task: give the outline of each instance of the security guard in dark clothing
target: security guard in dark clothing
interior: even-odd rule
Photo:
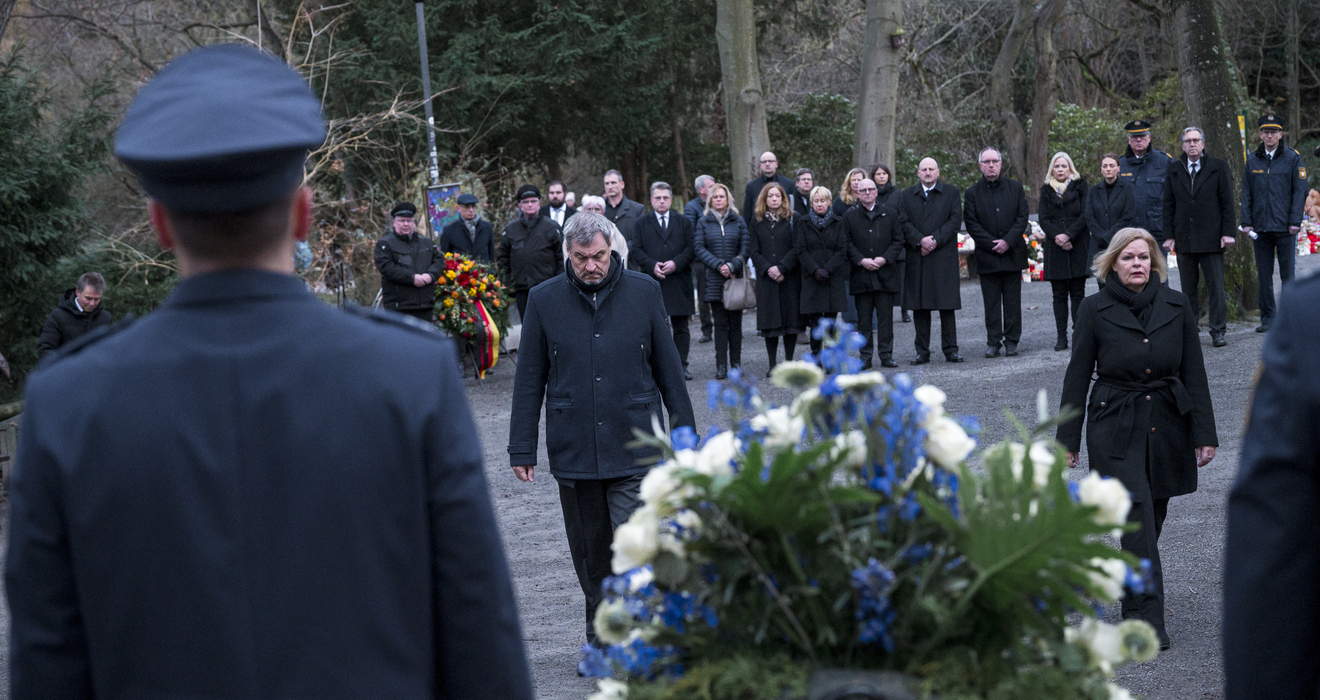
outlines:
[[[1261,322],[1256,330],[1263,333],[1269,329],[1275,313],[1273,270],[1277,256],[1281,285],[1294,278],[1297,236],[1302,222],[1306,197],[1309,191],[1304,163],[1300,154],[1283,143],[1284,119],[1272,113],[1259,117],[1258,124],[1261,145],[1247,157],[1242,185],[1242,230],[1252,238],[1258,275]]]
[[[318,101],[298,73],[255,48],[227,45],[197,49],[168,64],[139,92],[119,128],[114,150],[152,198],[147,210],[160,242],[178,256],[181,280],[165,305],[132,325],[77,341],[29,378],[19,457],[12,479],[10,536],[5,571],[11,622],[10,670],[13,700],[81,698],[532,698],[513,595],[483,472],[480,444],[448,341],[410,318],[387,312],[347,314],[317,301],[292,272],[292,251],[312,226],[311,192],[302,186],[306,153],[326,138]]]
[[[428,323],[432,321],[435,302],[435,284],[439,277],[443,266],[443,256],[433,241],[415,232],[416,207],[410,202],[400,202],[392,209],[393,231],[377,241],[375,248],[374,261],[381,276],[381,307],[412,316]]]
[[[1169,154],[1150,148],[1151,136],[1151,123],[1138,119],[1129,122],[1124,126],[1128,136],[1129,146],[1125,154],[1119,158],[1119,179],[1132,185],[1134,189],[1136,209],[1136,217],[1130,226],[1145,229],[1162,245],[1166,237],[1163,227],[1163,201],[1164,183],[1168,170],[1175,161]]]

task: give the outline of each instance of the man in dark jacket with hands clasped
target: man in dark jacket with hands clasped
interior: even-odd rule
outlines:
[[[985,148],[977,158],[983,178],[965,191],[964,218],[967,230],[975,243],[975,255],[983,296],[987,334],[987,358],[999,356],[1001,343],[1007,356],[1017,356],[1022,328],[1021,299],[1022,270],[1028,267],[1027,241],[1024,237],[1028,220],[1028,204],[1021,183],[1001,176],[1002,156],[995,148]]]
[[[434,242],[415,231],[416,206],[408,202],[399,202],[391,211],[393,231],[377,241],[374,260],[381,277],[381,307],[412,316],[431,323],[435,302],[435,284],[441,272],[443,258]]]

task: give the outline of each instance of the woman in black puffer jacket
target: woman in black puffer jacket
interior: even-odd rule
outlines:
[[[743,274],[748,253],[749,233],[746,224],[733,205],[729,187],[718,183],[711,187],[705,213],[698,221],[694,233],[696,255],[706,267],[703,300],[710,303],[713,318],[717,373],[715,379],[725,379],[730,367],[741,370],[741,336],[742,311],[726,310],[723,303],[723,281]]]
[[[802,287],[800,310],[808,332],[812,332],[822,317],[831,317],[848,309],[848,300],[845,285],[849,265],[847,257],[848,237],[842,221],[831,209],[831,193],[827,188],[819,186],[811,191],[812,211],[805,217],[796,218],[794,225],[794,241],[799,253]],[[813,334],[810,343],[813,354],[819,354],[823,342]]]

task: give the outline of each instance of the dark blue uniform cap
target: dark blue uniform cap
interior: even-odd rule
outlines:
[[[319,103],[302,77],[284,63],[255,48],[231,44],[198,48],[172,61],[138,92],[115,136],[115,155],[138,176],[145,191],[170,209],[193,212],[243,211],[264,205],[290,193],[302,183],[307,152],[325,142],[326,132]]]

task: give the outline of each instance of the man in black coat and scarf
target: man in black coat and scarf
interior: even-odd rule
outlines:
[[[469,193],[463,193],[457,199],[457,207],[459,218],[444,227],[440,238],[439,247],[441,253],[456,253],[482,262],[493,263],[495,258],[495,248],[493,228],[491,223],[479,217],[477,213],[478,197]]]
[[[557,481],[570,551],[586,601],[586,631],[588,642],[596,641],[592,621],[601,598],[601,583],[611,572],[613,530],[626,521],[639,503],[639,485],[650,467],[638,461],[657,456],[656,450],[629,447],[635,428],[651,433],[653,419],[665,426],[664,413],[667,408],[669,428],[696,427],[680,358],[672,337],[659,283],[640,273],[623,269],[620,257],[609,248],[609,221],[601,215],[581,210],[564,224],[569,253],[564,273],[532,290],[524,319],[513,393],[508,451],[515,477],[532,482],[537,461],[538,426],[544,402],[550,473]]]
[[[1204,134],[1198,127],[1188,127],[1182,134],[1183,157],[1170,168],[1164,187],[1163,218],[1166,238],[1163,242],[1164,249],[1177,255],[1182,290],[1189,300],[1194,317],[1199,316],[1198,288],[1201,275],[1205,276],[1209,307],[1209,328],[1213,347],[1224,347],[1228,311],[1224,285],[1223,250],[1235,242],[1236,229],[1231,175],[1224,160],[1205,155]]]
[[[743,206],[740,212],[749,223],[754,216],[757,199],[765,185],[772,181],[777,182],[788,192],[797,191],[794,182],[785,176],[777,174],[778,163],[777,156],[772,152],[767,151],[761,154],[758,162],[760,174],[755,178],[746,184]]]
[[[97,328],[110,325],[114,322],[113,316],[100,305],[106,287],[103,276],[97,272],[89,272],[79,276],[75,288],[67,290],[56,308],[48,316],[39,339],[38,356],[43,357],[50,352]]]
[[[866,340],[861,350],[862,370],[868,370],[872,367],[873,349],[872,322],[878,316],[875,340],[882,367],[894,368],[899,365],[892,359],[893,341],[893,310],[899,283],[897,265],[903,242],[903,235],[897,210],[877,202],[878,188],[872,179],[865,179],[858,184],[859,204],[843,216],[848,239],[848,256],[852,265],[850,275],[850,292],[856,301],[858,312],[858,331]]]
[[[650,275],[659,282],[673,336],[684,370],[685,379],[692,380],[688,365],[690,342],[689,322],[694,311],[691,263],[695,256],[694,239],[692,224],[686,217],[671,211],[672,190],[667,182],[652,183],[650,195],[653,211],[651,215],[643,215],[634,228],[634,237],[629,246],[630,258],[644,274]]]
[[[1028,221],[1028,204],[1022,185],[1014,179],[1001,177],[1002,159],[999,150],[987,147],[977,156],[983,178],[965,192],[964,217],[967,230],[974,241],[977,267],[984,301],[987,336],[986,358],[999,356],[1001,343],[1007,356],[1016,356],[1021,335],[1021,271],[1028,267],[1028,249],[1024,234]]]
[[[942,349],[948,362],[959,363],[965,361],[959,353],[955,311],[961,308],[959,258],[957,248],[957,238],[962,220],[960,193],[956,186],[940,181],[940,171],[936,159],[927,157],[920,161],[917,172],[919,183],[903,191],[900,203],[900,219],[907,248],[904,304],[913,312],[916,356],[912,361],[913,366],[930,362],[931,311],[938,311],[940,316]]]
[[[416,206],[409,202],[398,202],[391,211],[393,230],[375,243],[374,262],[381,276],[381,307],[409,315],[428,323],[432,321],[435,303],[435,284],[441,274],[443,258],[434,242],[416,231],[415,222]]]

